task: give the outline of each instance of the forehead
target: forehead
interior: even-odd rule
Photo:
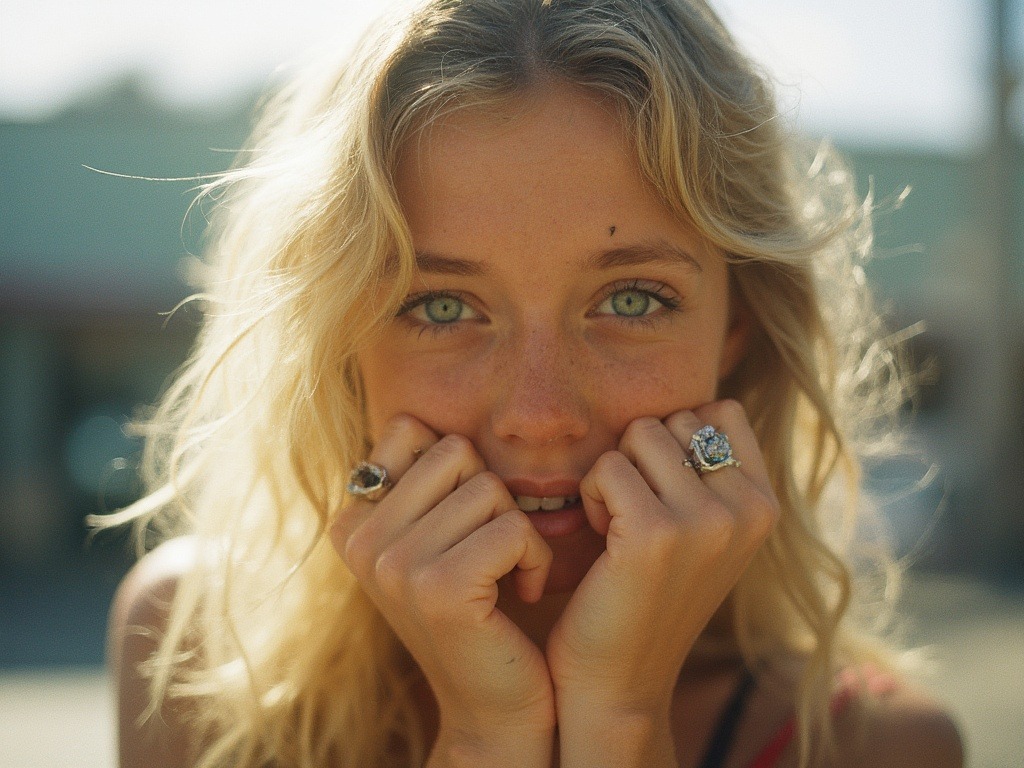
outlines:
[[[563,159],[597,160],[610,154],[621,155],[633,168],[632,151],[619,122],[616,108],[609,98],[570,84],[555,82],[538,86],[490,105],[459,107],[428,123],[404,143],[400,157],[399,174],[404,175],[417,166],[421,172],[441,163],[447,168],[452,161],[464,168],[482,163],[490,165],[499,160],[527,166],[533,163],[551,164]],[[503,154],[503,150],[519,150],[513,155]]]
[[[520,254],[560,256],[579,262],[586,252],[633,243],[673,242],[685,246],[694,236],[666,206],[640,172],[632,146],[610,101],[579,88],[560,84],[521,96],[498,108],[462,110],[429,125],[403,145],[395,178],[399,201],[409,223],[417,250],[477,259]]]
[[[496,110],[466,109],[429,125],[404,146],[396,179],[400,194],[417,201],[423,186],[430,186],[434,202],[447,202],[473,208],[492,199],[503,208],[509,202],[523,203],[545,190],[565,192],[580,182],[596,182],[633,167],[614,117],[594,101],[572,91],[556,106],[554,94],[518,100]]]

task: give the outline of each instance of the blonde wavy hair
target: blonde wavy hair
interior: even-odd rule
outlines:
[[[432,0],[384,19],[345,61],[335,57],[304,71],[270,101],[240,165],[208,184],[203,194],[217,200],[201,295],[206,317],[193,353],[145,427],[144,471],[150,494],[124,511],[94,521],[103,527],[132,520],[143,544],[189,533],[201,547],[197,563],[180,582],[160,648],[147,665],[154,713],[165,699],[187,698],[202,747],[199,767],[422,765],[429,747],[411,691],[419,671],[328,543],[325,529],[342,503],[348,468],[367,453],[369,444],[356,354],[394,315],[410,284],[415,251],[391,180],[402,144],[445,113],[498,106],[550,81],[570,82],[614,103],[643,173],[670,209],[728,254],[733,285],[753,313],[755,329],[749,353],[719,393],[742,401],[758,435],[783,512],[780,522],[730,597],[731,640],[752,670],[795,655],[805,660],[795,696],[802,766],[833,742],[827,704],[834,673],[840,665],[889,658],[850,607],[856,594],[876,613],[880,592],[853,590],[860,458],[874,447],[904,396],[897,361],[870,305],[861,264],[871,251],[870,200],[858,200],[850,175],[825,147],[805,157],[781,122],[768,78],[743,54],[704,0]],[[826,491],[844,486],[839,502]]]

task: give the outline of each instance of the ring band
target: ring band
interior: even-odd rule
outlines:
[[[385,468],[374,463],[362,461],[351,472],[346,489],[350,494],[361,497],[373,503],[379,500],[391,489],[392,483]]]
[[[685,460],[683,464],[695,470],[700,475],[727,467],[741,467],[741,462],[734,458],[729,440],[725,434],[717,431],[710,425],[705,425],[692,435],[690,445],[691,457]]]

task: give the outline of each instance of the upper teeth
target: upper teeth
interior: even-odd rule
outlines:
[[[547,511],[556,510],[572,504],[578,501],[578,497],[569,496],[545,497],[515,496],[515,499],[520,510],[528,512],[540,509]]]

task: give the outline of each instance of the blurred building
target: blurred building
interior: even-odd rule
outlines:
[[[188,293],[182,271],[187,255],[198,250],[205,221],[199,208],[184,217],[200,181],[157,181],[110,175],[117,174],[155,179],[197,177],[227,167],[234,153],[213,148],[238,148],[247,130],[246,113],[210,116],[167,111],[149,100],[133,78],[127,78],[96,100],[74,106],[44,123],[0,125],[0,385],[0,519],[8,534],[0,539],[0,563],[31,563],[82,550],[82,515],[104,507],[115,510],[137,492],[130,467],[139,445],[122,429],[137,407],[154,399],[171,371],[183,360],[194,331],[186,313],[169,320],[165,314]]]
[[[99,98],[75,106],[42,123],[0,123],[0,525],[0,573],[35,572],[97,554],[85,544],[84,515],[123,506],[139,492],[132,470],[140,445],[124,428],[140,406],[152,402],[186,354],[197,325],[192,311],[165,316],[190,290],[183,279],[190,256],[200,250],[205,220],[201,206],[188,210],[200,181],[151,180],[195,178],[227,168],[249,129],[248,107],[210,115],[171,111],[152,101],[131,77]],[[1018,215],[1024,195],[1024,160],[1018,136],[993,149],[967,155],[847,148],[864,194],[870,179],[880,211],[876,221],[878,254],[868,273],[901,328],[924,320],[926,330],[912,341],[917,358],[934,360],[937,379],[922,390],[915,430],[932,458],[878,468],[871,479],[905,552],[920,546],[920,560],[940,565],[1021,567],[1024,563],[1024,488],[1021,395],[1024,390],[1024,337],[1020,311],[1024,288],[1024,218]],[[913,190],[897,211],[895,204],[908,184]]]

